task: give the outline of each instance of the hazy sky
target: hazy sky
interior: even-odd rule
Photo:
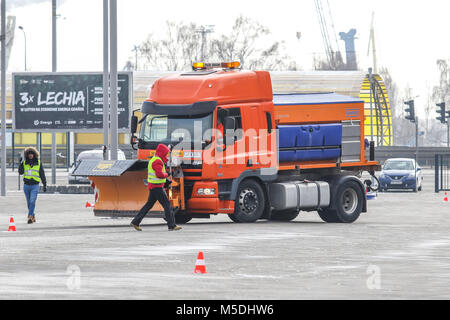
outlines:
[[[415,95],[419,95],[417,106],[423,104],[427,95],[426,87],[435,85],[439,79],[435,61],[439,58],[450,58],[450,43],[447,39],[450,23],[447,16],[450,8],[448,1],[438,0],[380,0],[376,1],[356,0],[329,0],[337,33],[357,28],[356,50],[360,67],[366,69],[371,66],[371,57],[367,57],[367,50],[372,12],[375,12],[375,22],[378,65],[387,67],[400,87],[411,86]],[[324,53],[322,38],[313,0],[244,1],[240,0],[212,1],[201,0],[181,1],[118,0],[119,16],[119,69],[123,67],[128,59],[133,56],[133,45],[141,43],[149,33],[162,32],[166,20],[190,22],[215,26],[216,33],[227,32],[235,18],[240,14],[251,17],[269,28],[274,39],[285,41],[288,54],[306,70],[311,69],[313,53]],[[102,0],[66,0],[59,2],[58,12],[61,16],[58,20],[58,71],[100,71],[102,67]],[[9,12],[17,17],[17,25],[22,25],[26,31],[28,50],[28,69],[32,71],[51,71],[51,0],[7,0]],[[10,71],[22,71],[24,67],[24,43],[22,31],[17,29],[10,64]],[[302,39],[296,39],[296,31],[302,32]],[[341,51],[345,45],[340,40]]]

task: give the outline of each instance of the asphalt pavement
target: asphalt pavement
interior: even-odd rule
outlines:
[[[17,176],[8,172],[8,196],[0,199],[0,299],[251,299],[450,299],[450,202],[443,202],[444,194],[434,194],[434,172],[428,168],[424,173],[424,190],[418,193],[406,192],[392,192],[379,194],[375,200],[369,201],[369,212],[364,214],[353,224],[327,224],[322,222],[316,212],[302,212],[296,220],[287,223],[263,221],[252,224],[235,224],[225,215],[214,216],[210,219],[194,219],[177,232],[170,232],[162,219],[145,219],[142,233],[129,227],[130,218],[115,219],[95,217],[91,208],[85,208],[86,201],[93,201],[93,195],[39,194],[36,212],[37,224],[26,224],[26,203],[22,191],[17,191]],[[197,274],[193,272],[199,250],[204,253],[207,274]],[[11,214],[15,219],[17,232],[7,232]],[[66,183],[65,171],[58,171],[58,183]]]

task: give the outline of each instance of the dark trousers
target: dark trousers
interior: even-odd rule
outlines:
[[[154,205],[157,201],[164,207],[165,217],[167,221],[168,227],[170,230],[176,226],[174,214],[165,190],[162,188],[154,188],[149,191],[149,196],[147,201],[136,216],[132,221],[133,224],[139,226],[141,222],[148,212]]]

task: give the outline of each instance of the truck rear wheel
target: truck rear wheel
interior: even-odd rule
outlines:
[[[240,185],[238,189],[237,196],[235,200],[235,213],[229,216],[232,221],[239,223],[249,223],[254,222],[261,218],[263,214],[265,205],[265,199],[264,192],[260,184],[253,180],[244,180]]]
[[[298,212],[295,208],[294,210],[274,211],[272,213],[270,220],[275,221],[291,221],[295,219],[299,214],[299,210]]]
[[[331,223],[352,223],[356,221],[359,217],[362,211],[364,198],[364,194],[357,182],[353,181],[348,181],[339,186],[336,195],[334,199],[334,209],[322,209],[318,210],[319,215],[324,222]]]

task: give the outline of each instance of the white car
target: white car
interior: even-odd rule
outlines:
[[[76,160],[72,165],[69,171],[68,178],[68,183],[71,184],[89,184],[90,182],[88,178],[86,177],[77,176],[73,176],[72,173],[80,161],[87,160],[103,160],[103,150],[99,149],[94,149],[96,150],[89,150],[81,152],[78,156]],[[118,150],[118,160],[126,160],[125,154],[122,150]],[[112,150],[108,150],[109,154],[108,154],[110,157],[110,151]]]
[[[379,191],[385,191],[389,189],[411,189],[415,192],[422,190],[422,183],[423,181],[422,170],[415,160],[416,159],[402,158],[395,158],[386,160],[382,168],[382,170],[379,176]]]

